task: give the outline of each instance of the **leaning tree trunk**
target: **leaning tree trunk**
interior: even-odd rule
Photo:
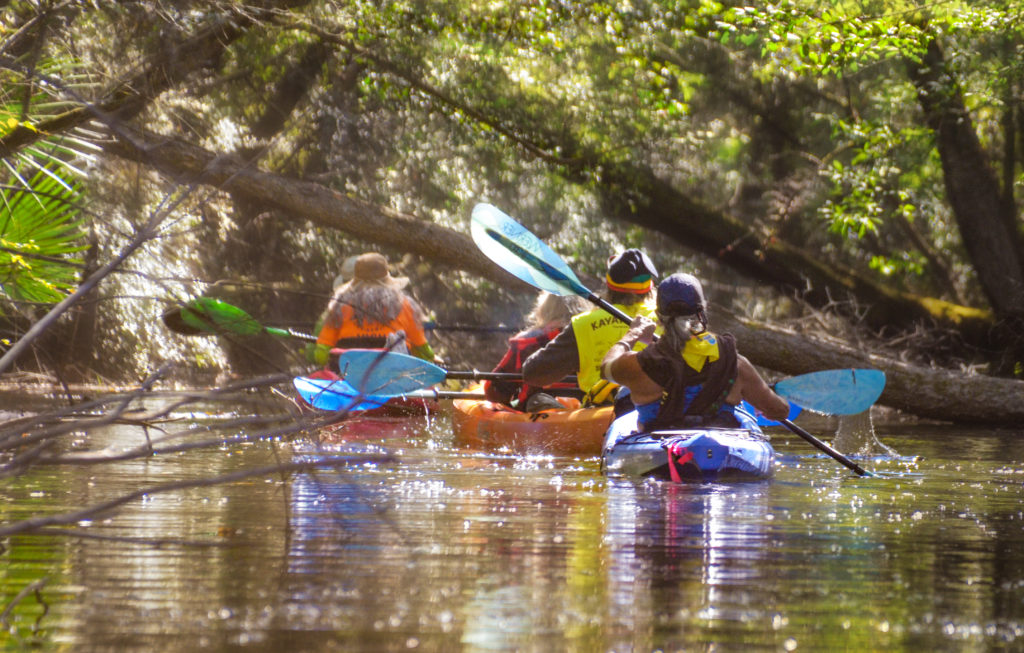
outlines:
[[[738,317],[717,306],[712,308],[711,327],[719,332],[729,332],[736,336],[740,352],[756,365],[791,375],[836,368],[873,368],[886,372],[886,387],[878,403],[919,417],[962,423],[979,423],[1018,426],[1024,418],[1024,381],[967,374],[963,372],[911,365],[901,361],[873,354],[839,343],[827,341],[773,326]]]
[[[104,149],[111,154],[150,165],[181,183],[201,183],[217,187],[226,192],[245,196],[270,208],[277,208],[297,220],[307,220],[322,226],[343,231],[358,239],[422,256],[437,265],[470,272],[504,285],[527,287],[523,282],[515,280],[479,251],[467,235],[419,218],[360,200],[315,183],[264,172],[246,162],[213,153],[192,144],[162,136],[135,132],[131,138],[107,143]]]

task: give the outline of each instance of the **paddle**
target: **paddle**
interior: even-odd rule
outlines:
[[[582,296],[622,321],[629,323],[632,318],[585,287],[562,259],[552,250],[529,231],[503,212],[490,204],[478,203],[472,211],[471,234],[479,249],[493,261],[518,278],[538,288],[560,296],[573,295]]]
[[[389,395],[397,396],[436,384],[447,379],[482,380],[522,380],[521,373],[466,371],[448,370],[422,359],[400,353],[366,349],[348,349],[338,355],[338,370],[351,386],[366,389],[368,394],[384,396]],[[565,382],[575,382],[575,377],[567,377]]]
[[[361,392],[342,379],[318,379],[306,377],[298,377],[293,380],[293,384],[301,397],[309,404],[315,408],[327,411],[336,411],[345,410],[352,412],[369,410],[381,407],[391,400],[397,395],[368,395]],[[398,395],[405,398],[422,399],[485,399],[484,393],[472,392],[448,391],[432,389],[423,389]]]
[[[171,330],[184,335],[206,335],[226,332],[244,336],[255,335],[264,332],[281,337],[290,337],[313,342],[317,341],[315,336],[289,328],[264,326],[240,308],[218,299],[201,297],[190,301],[182,306],[174,307],[164,312],[162,316],[163,321]],[[425,330],[440,330],[478,332],[483,333],[518,332],[520,327],[501,325],[441,325],[431,322],[425,322],[423,326]]]
[[[586,298],[623,322],[630,323],[631,318],[583,286],[561,258],[524,227],[492,205],[481,203],[473,208],[471,232],[473,239],[484,254],[501,267],[518,278],[538,288],[560,295],[575,294]],[[786,419],[780,422],[785,427],[860,475],[870,475],[867,471],[790,421]],[[838,396],[825,392],[816,394],[808,393],[806,398],[816,405],[800,404],[818,412],[830,413],[831,403],[826,398]],[[846,411],[852,408],[845,401],[835,402]],[[857,373],[849,376],[856,386]],[[872,376],[877,381],[877,375],[867,375],[866,386]],[[839,380],[841,376],[831,375],[828,379]],[[857,394],[861,401],[866,395]],[[869,408],[869,404],[862,408],[860,412]],[[878,394],[882,391],[875,383]],[[874,372],[868,369],[859,372]],[[881,378],[884,386],[884,373]],[[877,399],[877,393],[871,400]]]
[[[170,330],[186,335],[201,335],[223,333],[230,333],[246,336],[257,335],[264,332],[278,337],[288,337],[315,342],[317,337],[290,329],[265,326],[260,323],[242,309],[218,299],[205,297],[190,300],[186,305],[167,310],[161,317]]]

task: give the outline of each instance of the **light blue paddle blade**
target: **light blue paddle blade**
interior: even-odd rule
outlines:
[[[365,349],[350,349],[341,353],[338,359],[339,373],[350,386],[369,395],[388,396],[396,396],[433,385],[444,380],[448,374],[446,370],[425,360],[399,353]]]
[[[559,296],[572,295],[588,296],[592,294],[578,279],[574,273],[560,257],[526,228],[492,205],[479,202],[472,210],[471,235],[478,248],[490,259],[511,274],[533,286]]]
[[[851,415],[867,411],[877,400],[885,387],[885,373],[878,370],[866,369],[838,369],[821,371],[784,379],[775,385],[776,393],[808,410],[829,415]]]
[[[301,397],[309,404],[315,408],[326,411],[339,411],[343,410],[356,411],[370,410],[384,405],[392,397],[362,397],[359,392],[343,380],[319,379],[304,377],[298,377],[293,380],[293,384]]]
[[[781,425],[781,421],[774,421],[767,418],[759,412],[750,404],[744,400],[740,402],[739,407],[756,417],[756,421],[759,426],[776,426]],[[790,402],[790,411],[786,419],[791,421],[797,418],[802,411],[800,406]]]

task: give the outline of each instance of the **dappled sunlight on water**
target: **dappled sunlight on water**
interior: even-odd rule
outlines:
[[[1024,599],[1024,443],[1019,434],[929,426],[875,425],[877,438],[897,453],[856,458],[878,476],[862,479],[785,431],[771,434],[780,455],[774,479],[761,482],[699,486],[605,478],[596,458],[522,457],[506,451],[473,451],[454,446],[445,415],[322,440],[281,440],[166,455],[96,467],[60,467],[12,480],[0,503],[5,522],[86,505],[169,480],[224,473],[285,458],[294,461],[333,457],[341,467],[246,479],[237,483],[149,495],[84,524],[85,533],[165,540],[165,544],[19,535],[4,541],[2,589],[6,606],[31,582],[46,578],[42,592],[21,597],[9,614],[10,642],[35,638],[49,645],[126,650],[361,650],[497,651],[810,650],[960,650],[1022,647],[1021,603]],[[90,435],[92,446],[136,446],[140,430],[116,427]]]

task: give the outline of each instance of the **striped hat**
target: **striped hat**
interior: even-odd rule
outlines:
[[[657,271],[649,257],[638,249],[628,249],[609,258],[606,280],[608,288],[613,291],[635,294],[645,294],[651,291]]]

